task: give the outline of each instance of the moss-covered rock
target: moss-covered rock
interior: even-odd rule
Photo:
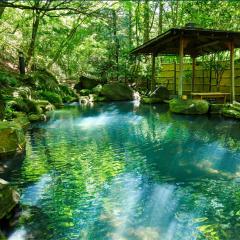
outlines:
[[[20,197],[18,193],[10,187],[9,183],[2,179],[0,179],[0,219],[2,219],[8,215],[19,202]]]
[[[55,109],[54,105],[52,105],[49,101],[45,100],[35,100],[35,103],[41,108],[42,112],[53,111]]]
[[[14,115],[13,122],[15,122],[15,123],[20,125],[23,129],[24,130],[26,130],[30,124],[30,122],[26,114],[21,112],[15,112]]]
[[[61,105],[63,104],[61,96],[56,93],[47,91],[41,91],[40,93],[39,91],[39,95],[43,98],[42,99],[49,101],[52,104],[56,106]]]
[[[44,114],[30,114],[28,117],[29,121],[31,122],[35,122],[46,121],[47,119],[46,115]]]
[[[224,108],[222,111],[222,115],[226,117],[238,119],[240,119],[240,112],[238,111],[237,110]]]
[[[174,113],[185,114],[205,114],[207,113],[209,108],[209,104],[207,101],[203,100],[193,100],[189,99],[187,100],[177,99],[173,99],[169,101],[170,111]]]
[[[83,76],[81,76],[78,83],[76,85],[75,83],[74,89],[76,89],[78,91],[82,89],[91,89],[98,85],[100,82],[99,80]]]
[[[97,86],[92,89],[92,91],[93,93],[98,95],[102,93],[101,92],[103,87],[101,84],[98,84]]]
[[[123,83],[111,83],[103,85],[103,87],[101,93],[106,99],[116,101],[133,100],[133,96],[134,92],[129,86]]]
[[[82,96],[87,96],[92,93],[91,92],[89,89],[88,89],[83,89],[79,91],[79,94]]]
[[[14,109],[12,110],[22,112],[29,113],[33,113],[40,114],[42,111],[38,104],[33,100],[29,99],[19,98],[14,98],[16,99],[7,102],[7,108]]]
[[[13,121],[11,122],[0,122],[0,158],[21,153],[24,151],[26,142],[23,130],[20,125]]]
[[[141,97],[141,102],[145,104],[150,104],[159,103],[163,102],[162,98],[153,97],[149,97],[143,96],[145,97]]]

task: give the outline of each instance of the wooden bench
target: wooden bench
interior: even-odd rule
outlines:
[[[227,96],[230,96],[230,93],[213,92],[205,93],[197,92],[195,93],[191,93],[193,99],[205,99],[207,100],[216,99],[214,100],[218,99],[222,99],[224,104],[225,103],[226,103]]]

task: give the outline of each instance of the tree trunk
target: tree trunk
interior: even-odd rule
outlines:
[[[129,17],[128,21],[129,19],[128,28],[128,33],[129,45],[129,49],[131,49],[133,45],[132,38],[132,6],[130,6],[129,8],[128,17],[129,15],[128,19]]]
[[[0,20],[2,16],[5,9],[5,7],[0,7]]]
[[[116,78],[118,82],[119,72],[119,40],[117,34],[117,15],[115,10],[112,10],[112,14],[113,26],[113,37],[115,45],[114,47],[115,51],[114,55],[115,55],[116,77]]]
[[[34,18],[33,17],[32,32],[31,39],[29,47],[27,54],[26,61],[26,65],[28,66],[31,60],[34,55],[36,40],[37,33],[39,25],[40,19],[40,13],[38,12],[36,12]]]
[[[144,39],[143,37],[144,42],[150,41],[149,40],[149,30],[150,24],[149,26],[150,13],[149,4],[149,0],[145,0],[144,3]]]
[[[162,0],[159,2],[159,8],[158,23],[158,34],[160,35],[163,31],[163,4]]]

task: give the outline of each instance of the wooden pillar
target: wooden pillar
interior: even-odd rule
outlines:
[[[151,86],[151,91],[152,93],[155,89],[156,82],[155,79],[155,75],[156,65],[155,60],[156,56],[153,52],[152,57],[152,71]]]
[[[184,49],[184,41],[183,37],[180,37],[180,41],[179,54],[179,74],[178,91],[178,97],[180,98],[182,97],[183,89],[183,65]]]
[[[196,59],[193,55],[192,60],[192,79],[191,88],[191,92],[194,92],[195,78],[195,73],[196,63]]]
[[[177,90],[176,81],[177,77],[176,72],[177,71],[176,66],[176,61],[174,61],[174,93],[176,96]]]
[[[231,77],[231,101],[234,102],[235,100],[235,74],[234,69],[235,71],[234,66],[234,44],[232,41],[230,44],[230,61]]]

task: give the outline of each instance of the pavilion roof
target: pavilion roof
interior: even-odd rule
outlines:
[[[147,55],[151,54],[158,55],[179,55],[180,40],[181,36],[184,40],[185,44],[184,51],[184,55],[189,55],[195,57],[208,54],[213,53],[229,50],[229,43],[233,42],[235,48],[240,48],[240,32],[228,31],[209,29],[200,28],[196,27],[186,27],[182,28],[173,28],[162,34],[154,38],[140,46],[132,50],[130,54],[138,55],[142,54]]]

